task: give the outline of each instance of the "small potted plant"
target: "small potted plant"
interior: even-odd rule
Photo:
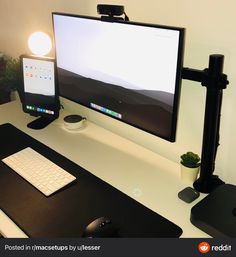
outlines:
[[[181,178],[183,181],[193,183],[196,179],[198,175],[200,166],[200,157],[196,154],[192,152],[188,152],[182,155],[181,156]]]

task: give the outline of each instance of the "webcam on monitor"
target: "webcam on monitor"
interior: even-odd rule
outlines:
[[[102,4],[98,4],[97,6],[97,10],[99,14],[105,15],[116,16],[120,16],[124,14],[124,6],[118,5],[110,5]]]
[[[56,66],[55,59],[50,58],[46,57],[42,57],[27,55],[23,55],[20,57],[21,63],[23,88],[22,97],[22,103],[23,111],[39,118],[28,124],[27,127],[34,129],[41,129],[47,126],[53,121],[58,118],[60,106],[59,99],[57,80],[56,71]]]
[[[114,5],[102,4],[98,4],[97,7],[97,11],[101,16],[101,20],[106,21],[114,21],[122,20],[129,21],[129,19],[125,12],[125,10],[124,6],[120,5]],[[117,17],[120,16],[121,16],[124,15],[124,19],[121,17]]]

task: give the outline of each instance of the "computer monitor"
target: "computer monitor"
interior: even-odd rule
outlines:
[[[41,129],[45,127],[49,124],[59,116],[59,110],[60,106],[59,101],[59,97],[57,85],[57,82],[55,59],[44,57],[22,55],[20,58],[21,62],[23,87],[22,101],[22,105],[24,112],[28,113],[34,116],[40,116],[40,118],[26,125],[30,128],[37,129]]]
[[[116,21],[111,22],[92,17],[78,16],[59,13],[53,13],[53,20],[60,95],[87,107],[150,133],[170,141],[175,141],[176,128],[183,56],[184,32],[183,28],[133,22]]]

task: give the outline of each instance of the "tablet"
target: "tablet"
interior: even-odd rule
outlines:
[[[58,86],[56,72],[56,66],[55,59],[44,57],[22,55],[20,58],[21,60],[23,87],[22,103],[23,111],[30,114],[34,116],[40,116],[40,119],[36,120],[32,123],[28,124],[28,127],[32,128],[39,129],[44,127],[57,118],[58,118],[60,106],[59,101]]]

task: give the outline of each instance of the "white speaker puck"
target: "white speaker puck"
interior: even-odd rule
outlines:
[[[79,115],[67,115],[69,116],[64,117],[64,125],[66,129],[70,130],[74,130],[78,129],[83,128],[84,124],[85,118]]]

